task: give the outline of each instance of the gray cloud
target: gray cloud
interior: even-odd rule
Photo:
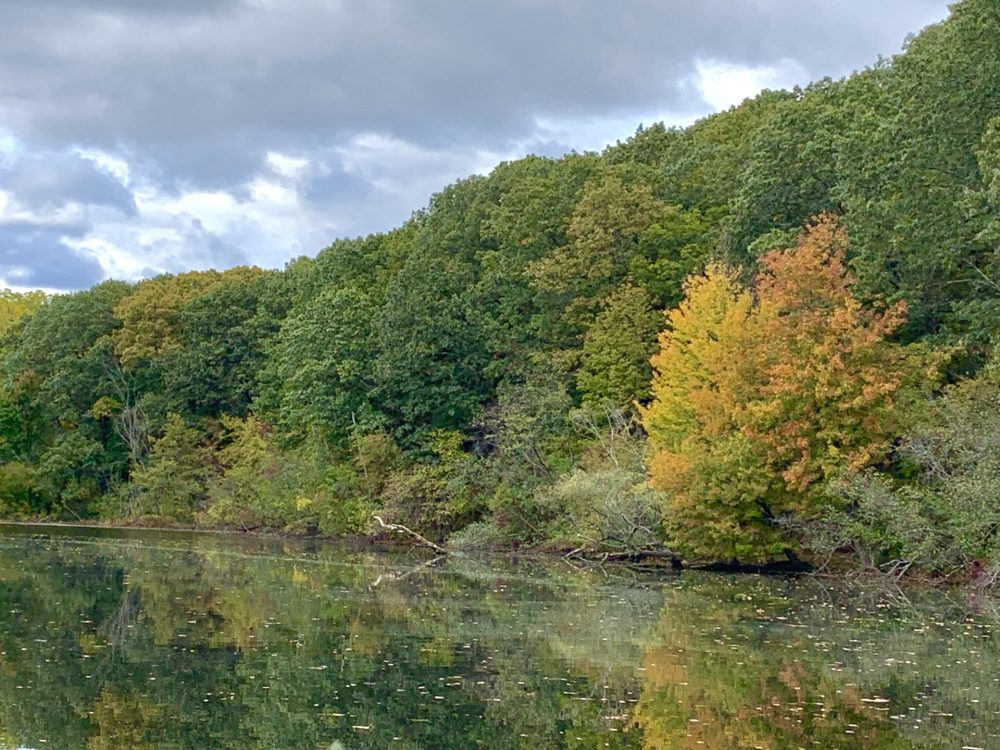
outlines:
[[[536,116],[569,117],[659,109],[693,109],[690,77],[696,57],[748,65],[762,65],[788,58],[799,62],[810,75],[841,74],[871,61],[877,52],[894,52],[907,30],[943,14],[944,0],[888,0],[866,4],[829,0],[706,0],[702,1],[624,0],[611,6],[595,0],[514,0],[329,2],[325,0],[273,0],[165,3],[104,0],[98,6],[68,0],[21,3],[6,1],[0,37],[0,121],[11,124],[19,137],[51,143],[76,142],[109,149],[132,144],[189,178],[219,182],[211,170],[241,178],[255,166],[265,148],[292,148],[361,132],[381,132],[439,148],[449,144],[494,145],[530,134]],[[219,148],[214,162],[195,154],[201,140]],[[238,150],[227,148],[226,139],[239,143]]]
[[[196,256],[207,261],[208,267],[223,268],[246,264],[248,259],[246,252],[214,233],[207,230],[200,219],[195,218],[191,220],[189,227],[182,233],[183,244],[188,251],[195,251]]]
[[[104,278],[104,271],[100,263],[92,258],[83,256],[68,246],[64,239],[67,233],[79,233],[73,228],[14,223],[0,225],[0,277],[8,283],[26,287],[38,287],[68,290],[90,287]]]
[[[370,183],[358,176],[347,173],[337,161],[321,164],[319,169],[312,172],[305,180],[302,192],[303,199],[317,205],[328,205],[333,202],[352,201],[362,201],[374,197],[375,194]]]
[[[101,206],[117,209],[126,214],[134,214],[136,210],[135,200],[130,191],[115,177],[90,160],[75,154],[63,152],[41,152],[28,154],[13,160],[5,166],[0,164],[0,188],[10,193],[19,204],[33,211],[55,210],[70,203]]]
[[[213,15],[240,6],[240,0],[172,0],[168,3],[161,0],[87,0],[86,9],[89,13],[112,14],[126,12],[132,15],[157,17],[170,16],[179,16],[183,17]],[[79,4],[70,0],[34,0],[18,10],[27,15],[36,15],[44,19],[53,15],[79,11]]]

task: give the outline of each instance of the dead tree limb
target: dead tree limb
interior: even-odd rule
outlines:
[[[423,536],[417,532],[401,524],[390,523],[386,523],[381,516],[373,513],[373,518],[377,521],[382,528],[397,533],[407,534],[422,544],[431,548],[439,555],[445,555],[450,554],[448,550]]]

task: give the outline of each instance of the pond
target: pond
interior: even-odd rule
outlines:
[[[661,579],[638,577],[623,569],[576,571],[560,561],[456,558],[429,564],[425,556],[352,550],[337,546],[178,533],[68,530],[51,527],[0,527],[0,748],[163,748],[304,749],[401,748],[711,748],[999,748],[1000,739],[1000,640],[983,605],[972,615],[967,599],[937,594],[891,596],[818,580],[685,573]]]

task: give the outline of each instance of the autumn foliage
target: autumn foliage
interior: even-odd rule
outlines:
[[[749,354],[764,375],[754,400],[749,406],[745,428],[749,434],[767,444],[770,467],[780,472],[790,490],[800,492],[846,468],[856,471],[883,459],[899,429],[897,401],[906,380],[921,370],[914,368],[914,353],[886,339],[906,322],[906,302],[900,302],[882,311],[865,308],[851,293],[853,279],[846,266],[847,235],[834,216],[823,215],[807,228],[794,249],[768,253],[762,260],[763,271],[756,279],[758,305],[754,319],[754,339]]]
[[[899,406],[917,384],[919,352],[888,340],[905,321],[905,302],[878,311],[864,306],[851,293],[853,279],[846,265],[847,235],[834,216],[822,215],[807,227],[793,248],[766,253],[751,291],[739,283],[736,271],[710,264],[704,275],[689,280],[684,301],[667,315],[667,328],[660,338],[660,351],[654,357],[653,401],[640,412],[650,437],[650,480],[669,497],[665,523],[670,539],[690,553],[712,557],[766,557],[783,549],[786,541],[777,518],[791,513],[815,513],[827,500],[818,490],[824,481],[845,471],[856,471],[884,460],[899,429]]]

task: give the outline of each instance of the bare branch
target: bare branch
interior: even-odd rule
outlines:
[[[407,534],[424,545],[429,547],[434,550],[437,554],[443,555],[450,554],[447,549],[433,542],[412,529],[400,524],[386,523],[381,516],[373,513],[373,517],[379,524],[383,528],[390,531]]]

